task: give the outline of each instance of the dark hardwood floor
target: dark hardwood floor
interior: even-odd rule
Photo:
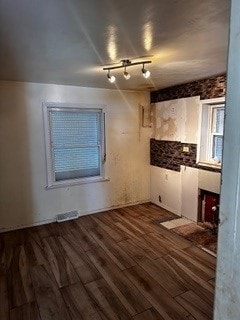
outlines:
[[[215,269],[215,258],[195,246],[183,238],[154,223],[154,220],[161,220],[170,214],[152,204],[148,203],[82,217],[76,220],[60,223],[54,223],[10,232],[0,235],[0,320],[96,320],[117,319],[125,320],[129,319],[140,320],[173,319],[177,320],[184,319],[212,319],[213,309]]]

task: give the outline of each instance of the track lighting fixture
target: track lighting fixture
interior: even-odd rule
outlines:
[[[150,61],[146,61],[136,62],[132,63],[130,60],[126,59],[122,60],[121,61],[121,65],[118,66],[108,67],[103,68],[103,70],[107,70],[108,71],[107,76],[108,80],[112,83],[114,83],[116,79],[115,76],[111,75],[113,76],[110,75],[110,70],[122,68],[124,68],[124,70],[123,75],[126,80],[130,79],[131,76],[129,72],[128,73],[126,69],[128,66],[128,68],[135,65],[140,65],[140,63],[143,67],[142,68],[142,74],[145,78],[149,78],[151,73],[150,72],[150,71],[145,69],[145,64],[148,64],[152,62]]]
[[[110,83],[114,83],[116,79],[115,76],[111,75],[110,74],[110,68],[108,71],[107,77]]]
[[[151,74],[150,71],[145,69],[144,63],[143,62],[142,74],[146,79],[150,77]]]

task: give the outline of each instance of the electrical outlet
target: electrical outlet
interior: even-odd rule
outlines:
[[[183,146],[182,150],[183,152],[187,152],[188,154],[189,150],[189,147],[187,146]]]
[[[160,203],[162,202],[161,195],[159,195],[158,199]]]

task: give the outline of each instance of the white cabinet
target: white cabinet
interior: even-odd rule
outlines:
[[[184,166],[181,166],[181,182],[182,186],[181,205],[181,212],[182,216],[187,218],[193,221],[197,222],[198,210],[198,169]]]

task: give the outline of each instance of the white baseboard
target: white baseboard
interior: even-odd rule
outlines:
[[[56,217],[54,218],[48,219],[31,223],[27,224],[20,225],[8,227],[6,228],[0,228],[0,233],[5,233],[5,232],[17,230],[42,225],[51,223],[56,222]],[[106,211],[130,206],[140,204],[146,203],[150,202],[150,199],[147,199],[147,200],[135,202],[119,205],[103,208],[96,210],[89,211],[83,212],[78,215],[78,217],[84,216]]]

